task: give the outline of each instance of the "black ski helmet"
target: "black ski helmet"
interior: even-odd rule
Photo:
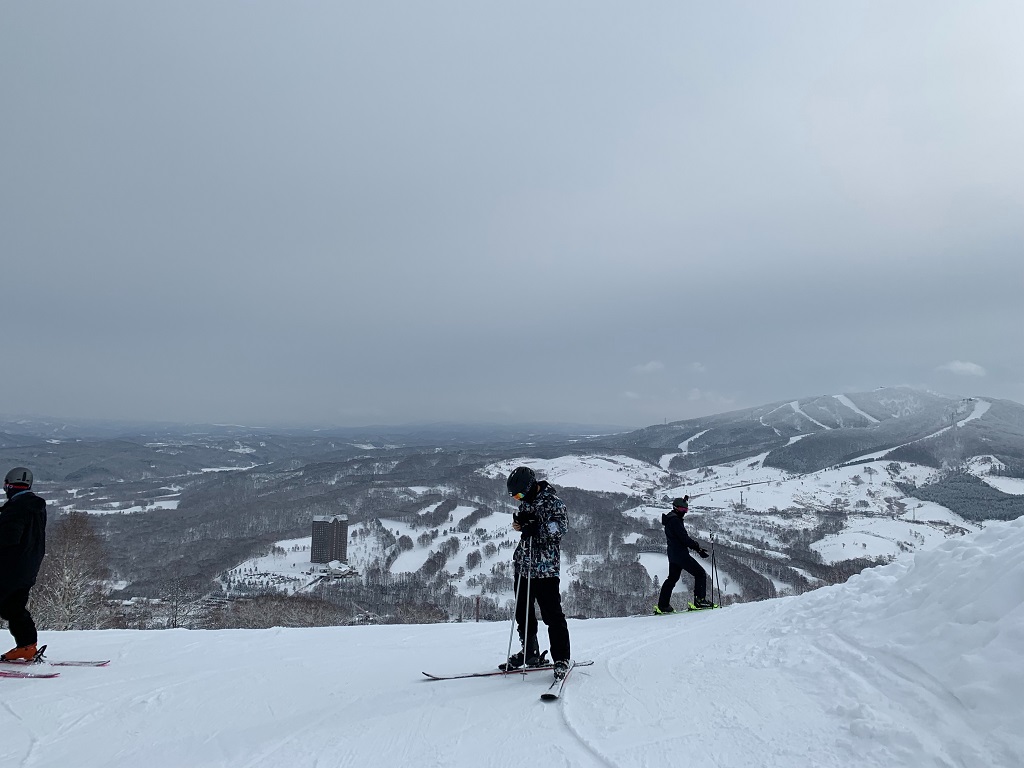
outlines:
[[[520,466],[513,470],[508,477],[507,482],[507,489],[509,494],[513,496],[517,494],[527,494],[532,488],[536,482],[536,477],[534,472],[530,467]]]
[[[33,474],[29,469],[22,467],[15,467],[9,471],[5,477],[4,486],[13,486],[25,489],[30,489],[33,482]]]

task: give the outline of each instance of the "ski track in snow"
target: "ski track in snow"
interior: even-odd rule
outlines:
[[[841,665],[847,674],[850,703],[844,705],[851,716],[851,730],[868,729],[907,749],[905,755],[908,759],[932,752],[931,732],[937,722],[939,730],[950,732],[960,727],[961,717],[971,723],[970,714],[957,699],[929,674],[910,660],[877,654],[871,649],[837,632],[829,638],[822,638],[816,643],[830,659],[847,662]],[[962,750],[970,754],[950,755],[942,744],[937,754],[927,755],[938,764],[991,765],[991,759],[978,754],[974,746],[969,744],[952,744],[958,752]],[[903,706],[893,708],[888,700],[894,691],[899,691],[899,698],[912,701],[915,719],[908,718]],[[864,700],[880,702],[884,711],[878,719],[859,703]],[[927,728],[921,728],[922,721],[929,724]],[[950,711],[959,717],[947,716]]]

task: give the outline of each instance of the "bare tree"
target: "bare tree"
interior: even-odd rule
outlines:
[[[200,578],[175,574],[162,583],[162,606],[164,610],[165,626],[169,628],[187,627],[194,628],[204,617],[205,610],[203,602],[208,592],[206,585]]]
[[[104,547],[87,514],[74,511],[58,518],[48,531],[47,550],[33,594],[33,612],[41,628],[61,630],[98,628],[103,625],[105,617],[104,588],[109,575],[108,561]]]

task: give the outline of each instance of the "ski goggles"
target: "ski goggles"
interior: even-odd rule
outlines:
[[[518,492],[516,493],[510,494],[512,498],[518,501],[522,501],[525,497],[525,492]]]

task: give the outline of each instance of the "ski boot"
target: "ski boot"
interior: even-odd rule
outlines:
[[[664,608],[656,605],[654,608],[654,615],[663,615],[670,614],[675,612],[674,608],[670,605]]]
[[[535,667],[547,665],[549,663],[546,657],[546,652],[539,652],[538,640],[534,637],[527,641],[523,650],[509,657],[507,663],[499,665],[499,669],[503,671],[510,671],[524,667]]]
[[[558,660],[554,662],[554,678],[557,680],[561,680],[566,677],[570,668],[570,662],[567,660]]]
[[[715,604],[705,598],[699,598],[695,597],[691,605],[693,609],[701,610],[708,609],[716,607]]]
[[[8,662],[31,663],[35,661],[38,654],[36,642],[25,646],[20,646],[10,650],[0,656],[0,661]]]

